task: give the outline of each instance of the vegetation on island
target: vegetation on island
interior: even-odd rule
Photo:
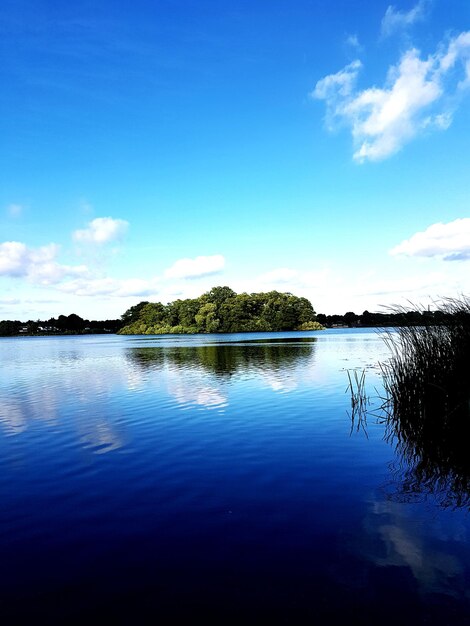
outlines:
[[[259,332],[270,332],[296,330],[320,330],[324,328],[316,319],[316,314],[311,303],[305,298],[275,291],[264,293],[238,294],[227,286],[213,288],[199,297],[192,299],[176,300],[165,305],[161,303],[142,302],[126,311],[122,317],[125,326],[118,333],[123,334],[157,334]]]

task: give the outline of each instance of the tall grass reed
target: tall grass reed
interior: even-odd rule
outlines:
[[[470,506],[470,298],[462,297],[443,299],[432,314],[422,309],[414,309],[410,316],[410,309],[394,307],[394,312],[403,314],[403,326],[385,332],[385,339],[392,353],[391,360],[381,364],[385,394],[383,408],[385,415],[386,437],[396,442],[396,448],[405,462],[402,480],[402,496],[409,498],[424,492],[437,496],[442,505]]]
[[[370,398],[366,395],[365,376],[365,370],[364,368],[360,374],[357,370],[346,370],[348,378],[348,385],[344,393],[349,393],[351,402],[351,412],[350,416],[351,420],[351,432],[362,429],[367,437],[367,421],[368,409],[370,402]]]

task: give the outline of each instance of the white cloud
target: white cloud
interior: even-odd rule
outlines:
[[[396,259],[385,256],[381,259],[377,258],[374,267],[360,268],[341,261],[324,263],[317,259],[313,265],[316,269],[310,269],[307,262],[302,268],[289,268],[293,278],[287,283],[283,282],[273,283],[265,281],[266,276],[275,275],[277,270],[261,275],[229,282],[231,286],[236,292],[253,292],[268,291],[273,289],[283,292],[288,291],[298,296],[305,297],[310,300],[316,312],[330,314],[351,311],[361,313],[365,310],[383,312],[385,307],[397,304],[409,305],[409,302],[429,304],[430,300],[470,292],[470,276],[465,263],[456,264],[442,263],[439,258],[431,259],[425,263],[419,258]]]
[[[470,218],[460,218],[448,223],[437,223],[430,226],[424,231],[416,233],[409,239],[402,242],[391,250],[390,254],[394,256],[398,255],[428,257],[441,257],[445,260],[466,260],[470,259]]]
[[[464,89],[470,87],[470,31],[466,31],[451,40],[445,54],[440,57],[440,70],[444,73],[452,69],[460,59],[464,65],[465,75],[458,85],[458,89]]]
[[[397,151],[423,127],[431,123],[431,118],[420,119],[420,112],[443,95],[438,76],[432,74],[433,65],[431,60],[422,61],[414,49],[405,53],[397,67],[391,69],[388,81],[390,86],[384,89],[372,88],[365,90],[344,106],[344,113],[352,122],[352,133],[359,145],[354,157],[360,161],[366,159],[375,160],[383,158]]]
[[[58,291],[71,296],[90,297],[123,298],[153,298],[166,302],[181,296],[192,297],[200,295],[201,283],[193,284],[194,290],[188,282],[175,287],[174,279],[195,278],[209,276],[221,271],[226,263],[222,255],[204,256],[176,261],[165,273],[165,277],[135,278],[116,278],[97,273],[84,265],[71,266],[56,262],[60,247],[53,243],[37,248],[31,248],[21,242],[12,241],[0,243],[0,276],[27,280],[38,286],[52,286]]]
[[[192,279],[212,275],[221,272],[225,265],[225,258],[221,255],[215,255],[211,256],[199,256],[193,259],[187,258],[179,259],[169,268],[165,270],[165,278],[175,278]]]
[[[362,66],[361,60],[355,60],[336,73],[329,75],[318,81],[311,95],[315,98],[326,100],[327,106],[335,105],[333,107],[334,111],[336,108],[335,102],[348,97],[352,93],[357,77],[358,73]]]
[[[79,296],[104,296],[121,298],[130,297],[143,297],[156,296],[158,292],[158,279],[149,280],[139,279],[116,279],[109,277],[103,278],[79,278],[62,283],[59,287],[60,291]]]
[[[336,122],[340,117],[340,112],[345,102],[349,102],[357,80],[359,71],[362,67],[362,63],[357,59],[336,73],[329,75],[318,81],[313,92],[310,94],[313,98],[325,100],[327,109],[326,114],[326,124],[329,130],[333,130]]]
[[[104,244],[121,238],[125,233],[129,225],[127,221],[120,219],[115,219],[111,217],[98,217],[89,222],[87,228],[74,231],[73,236],[74,240],[80,243],[97,244]]]
[[[21,301],[20,299],[16,298],[0,298],[0,305],[15,305],[20,303]]]
[[[37,248],[29,248],[23,242],[11,241],[0,243],[0,276],[5,276],[21,278],[28,278],[33,282],[45,285],[55,284],[61,281],[65,276],[85,275],[88,271],[85,265],[75,266],[61,265],[55,261],[59,248],[57,245],[52,243],[48,245]]]
[[[23,206],[19,204],[13,203],[7,207],[7,211],[10,216],[13,217],[19,217],[21,214],[23,210]]]
[[[336,73],[319,80],[311,96],[326,101],[327,113],[326,120],[329,127],[339,120],[350,126],[355,148],[354,159],[360,162],[383,159],[397,152],[408,142],[425,129],[447,129],[451,123],[454,105],[450,106],[450,99],[470,86],[470,31],[462,33],[450,41],[447,46],[439,46],[436,53],[422,60],[418,50],[411,49],[404,53],[398,64],[389,69],[384,88],[372,87],[359,92],[354,89],[361,63],[357,60]]]
[[[345,42],[347,46],[351,48],[355,51],[357,52],[362,50],[362,47],[359,41],[357,34],[351,34],[346,37],[346,38]]]
[[[427,0],[420,0],[413,8],[406,12],[397,10],[394,6],[389,5],[382,20],[381,27],[381,32],[384,37],[386,37],[398,31],[406,29],[416,22],[420,20],[424,19],[429,1]]]
[[[0,244],[0,275],[17,276],[24,276],[27,272],[27,268],[31,261],[31,252],[24,243],[11,241]]]

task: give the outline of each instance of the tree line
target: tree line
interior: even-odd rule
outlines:
[[[104,320],[91,320],[84,319],[74,313],[67,316],[61,315],[56,318],[50,318],[46,320],[29,320],[26,322],[15,320],[8,320],[0,321],[0,336],[35,335],[79,334],[91,334],[116,333],[123,325],[122,319]]]
[[[382,328],[404,326],[425,326],[444,323],[446,320],[446,314],[439,310],[432,311],[415,309],[416,310],[404,310],[384,312],[370,312],[366,310],[361,314],[357,314],[353,312],[348,312],[343,315],[333,314],[334,315],[317,314],[316,318],[319,323],[328,328],[337,327],[378,327]]]
[[[28,321],[8,320],[0,321],[0,336],[109,333],[142,334],[240,332],[272,332],[290,330],[315,330],[338,327],[379,327],[425,325],[442,323],[443,311],[417,310],[381,313],[365,311],[360,315],[350,311],[342,315],[316,314],[309,300],[292,294],[273,291],[265,293],[237,293],[227,286],[214,288],[195,299],[179,299],[166,304],[143,301],[125,311],[120,319],[92,320],[84,319],[75,314],[63,315],[45,320]]]

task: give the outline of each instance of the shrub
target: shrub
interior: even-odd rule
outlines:
[[[325,328],[323,325],[316,321],[308,321],[303,323],[296,328],[296,330],[303,331],[307,331],[324,330]]]

